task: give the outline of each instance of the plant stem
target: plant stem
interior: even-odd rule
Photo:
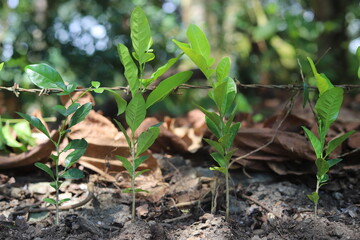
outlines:
[[[317,196],[319,191],[320,185],[320,180],[317,179],[316,190],[315,191],[317,194]],[[317,214],[318,202],[316,202],[314,208],[314,214],[316,218],[317,216]]]
[[[135,143],[134,134],[132,134],[131,144],[131,148],[132,166],[131,182],[132,194],[132,221],[136,220],[135,219],[135,203],[136,199],[135,184],[135,149]]]
[[[228,220],[229,218],[229,209],[230,205],[229,192],[229,169],[227,164],[226,169],[225,175],[226,185],[226,212],[225,219]]]

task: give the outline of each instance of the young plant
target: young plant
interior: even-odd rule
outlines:
[[[181,84],[186,82],[192,75],[192,71],[180,72],[162,81],[149,95],[145,100],[143,94],[147,87],[169,69],[182,55],[171,59],[164,65],[160,67],[148,78],[144,78],[144,74],[145,64],[156,57],[151,48],[152,42],[149,24],[146,15],[140,7],[136,7],[131,15],[130,22],[132,44],[134,51],[131,55],[128,48],[123,44],[118,44],[117,48],[121,63],[123,64],[125,72],[124,73],[128,83],[132,98],[127,106],[124,106],[126,124],[130,127],[130,134],[128,134],[120,122],[116,121],[120,129],[125,136],[130,152],[130,160],[122,156],[117,156],[130,176],[131,180],[131,187],[123,191],[132,194],[132,220],[135,220],[135,215],[136,193],[141,192],[146,192],[145,190],[135,187],[135,178],[150,170],[148,169],[137,171],[138,167],[149,157],[141,155],[154,143],[160,132],[159,126],[162,124],[158,124],[150,127],[136,138],[135,133],[138,128],[145,118],[147,110],[152,105],[166,97],[172,90]]]
[[[314,214],[317,215],[317,209],[319,198],[319,191],[320,187],[326,184],[329,179],[328,172],[330,168],[343,160],[339,158],[335,159],[328,159],[329,155],[351,135],[356,131],[351,131],[334,138],[327,143],[326,142],[326,137],[331,124],[337,119],[343,100],[343,96],[344,92],[342,88],[334,87],[328,78],[323,74],[318,73],[312,60],[308,58],[311,67],[316,81],[316,85],[319,91],[319,96],[315,105],[315,111],[317,122],[318,137],[304,126],[302,127],[311,143],[316,155],[316,160],[315,162],[317,170],[316,177],[317,178],[315,191],[307,196],[314,204]]]
[[[230,60],[227,56],[220,61],[215,69],[212,67],[215,59],[210,57],[210,45],[204,33],[196,25],[189,25],[187,32],[187,37],[190,43],[188,44],[173,40],[177,45],[198,67],[204,74],[208,80],[212,88],[209,92],[209,97],[213,100],[217,107],[217,112],[212,112],[207,110],[200,106],[197,107],[206,115],[206,124],[217,140],[203,139],[216,150],[210,154],[219,166],[210,169],[218,171],[225,175],[226,193],[226,219],[229,219],[229,206],[230,202],[229,197],[229,167],[231,159],[237,149],[233,148],[232,147],[234,139],[240,127],[240,123],[233,123],[237,108],[236,106],[235,100],[237,89],[235,81],[229,76],[230,66]]]
[[[43,124],[39,118],[22,113],[17,113],[23,118],[40,131],[54,144],[56,153],[50,156],[55,166],[55,173],[46,165],[39,162],[35,163],[35,166],[47,173],[53,181],[50,184],[56,191],[55,199],[51,198],[45,198],[42,200],[55,206],[56,210],[55,224],[59,225],[59,206],[64,202],[71,199],[59,199],[59,191],[60,187],[63,182],[62,179],[79,179],[84,177],[84,173],[80,170],[76,168],[71,168],[74,163],[85,153],[88,144],[85,139],[77,139],[70,141],[68,145],[62,150],[60,148],[60,142],[70,130],[70,128],[84,120],[84,119],[88,114],[92,107],[92,103],[88,103],[81,105],[75,101],[78,99],[73,100],[70,94],[73,92],[76,87],[75,83],[66,85],[58,72],[47,64],[37,64],[33,65],[28,65],[25,69],[27,74],[32,82],[39,87],[44,89],[53,88],[59,88],[63,91],[57,95],[68,95],[73,103],[67,108],[61,105],[57,105],[53,108],[65,118],[59,129],[59,136],[57,139],[53,139],[47,129]],[[65,157],[65,168],[60,171],[59,166],[59,159],[60,155],[70,150],[74,150]]]

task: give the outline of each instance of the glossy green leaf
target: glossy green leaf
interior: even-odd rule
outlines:
[[[329,142],[327,146],[326,153],[325,157],[329,155],[332,152],[347,139],[353,134],[357,131],[353,130],[342,135],[335,138],[334,138],[330,141]]]
[[[42,170],[48,174],[51,178],[55,180],[54,174],[53,173],[51,169],[46,165],[42,163],[38,162],[37,161],[34,165]]]
[[[342,159],[340,158],[336,158],[338,159],[331,159],[327,160],[327,161],[329,168],[330,168],[342,161]]]
[[[210,167],[209,169],[213,171],[218,171],[224,174],[225,176],[226,172],[226,168],[222,167]]]
[[[165,98],[173,89],[189,80],[192,75],[192,71],[184,71],[186,72],[181,72],[174,75],[164,80],[156,87],[154,91],[151,92],[146,101],[146,108],[148,108],[155,103]]]
[[[203,138],[203,140],[209,144],[211,146],[218,152],[222,155],[224,155],[224,149],[223,147],[219,142],[211,140],[212,139]]]
[[[319,180],[320,184],[319,187],[323,186],[324,185],[328,182],[329,178],[329,175],[328,174],[324,174]]]
[[[135,159],[134,164],[134,168],[137,169],[143,162],[147,160],[150,156],[146,155],[147,156],[141,156]]]
[[[315,106],[315,110],[319,118],[323,121],[324,125],[329,125],[333,122],[335,121],[338,116],[343,100],[343,92],[344,92],[342,88],[339,88],[335,87],[337,88],[332,88],[328,90],[321,95],[317,101]]]
[[[59,186],[61,186],[63,182],[61,181],[54,181],[49,184],[49,185],[55,189],[55,190],[59,188],[61,187]]]
[[[102,93],[107,89],[103,88],[98,88],[91,90],[94,91],[94,92],[100,94]]]
[[[143,121],[145,119],[146,113],[146,108],[145,101],[141,94],[139,94],[141,93],[135,94],[129,103],[126,109],[125,114],[126,121],[132,131],[135,132],[136,130]]]
[[[326,160],[325,160],[322,158],[318,158],[318,160],[317,158],[315,162],[317,169],[317,178],[320,179],[321,179],[321,177],[325,175],[329,170],[329,165]]]
[[[203,73],[206,77],[208,79],[210,79],[215,70],[211,69],[211,65],[208,64],[206,59],[203,56],[196,52],[192,49],[190,47],[188,44],[182,43],[176,40],[173,40],[174,43],[190,58],[193,62]]]
[[[190,24],[187,30],[186,34],[189,41],[192,49],[197,53],[204,57],[206,61],[208,66],[212,65],[214,61],[210,56],[210,45],[208,41],[206,36],[200,28],[193,24]]]
[[[117,114],[118,116],[124,112],[125,112],[127,104],[127,103],[121,96],[121,95],[114,91],[110,89],[103,89],[111,93],[113,97],[114,97],[117,104],[118,111]]]
[[[140,65],[146,62],[148,58],[146,55],[146,53],[149,49],[151,46],[151,33],[149,23],[147,18],[145,14],[141,8],[140,7],[136,7],[133,11],[131,15],[130,21],[131,35],[132,44],[135,51],[137,55]]]
[[[220,125],[217,124],[207,116],[205,116],[205,118],[206,124],[210,131],[218,138],[222,137],[221,136],[221,134]]]
[[[144,152],[154,143],[158,136],[160,132],[160,128],[156,127],[150,127],[149,129],[144,132],[142,132],[138,138],[137,143],[136,157],[137,157]]]
[[[43,201],[48,203],[51,204],[56,205],[56,201],[54,199],[50,198],[44,198]]]
[[[310,130],[303,126],[302,127],[303,129],[311,143],[315,152],[316,156],[316,158],[321,158],[323,151],[323,147],[320,141]]]
[[[306,196],[315,204],[317,204],[319,199],[319,195],[315,192],[313,192],[310,194]]]
[[[22,118],[26,120],[32,125],[47,136],[50,140],[50,135],[46,128],[40,120],[40,119],[37,118],[33,116],[31,116],[27,114],[17,112],[17,114],[21,116]]]
[[[235,136],[237,135],[240,128],[241,124],[240,122],[236,122],[238,123],[234,123],[230,128],[230,131],[226,133],[229,134],[229,139],[228,137],[225,147],[226,145],[226,149],[230,149],[233,144]]]
[[[63,89],[63,92],[58,93],[57,95],[61,96],[62,95],[68,95],[72,93],[77,88],[77,84],[75,83],[71,83],[67,85],[66,84],[66,89]]]
[[[134,95],[138,90],[140,86],[140,83],[138,79],[138,69],[129,53],[128,48],[124,45],[120,43],[117,47],[118,53],[120,57],[120,60],[123,65],[125,70],[124,74],[128,82],[132,95]]]
[[[222,121],[220,116],[214,112],[211,112],[202,107],[202,106],[195,104],[197,107],[198,108],[212,121],[217,125],[220,126],[220,125]]]
[[[92,108],[92,103],[90,102],[85,104],[84,104],[79,108],[76,110],[74,114],[71,118],[69,124],[69,128],[70,128],[75,125],[79,123],[85,119],[85,118],[89,113]]]
[[[22,152],[23,151],[26,151],[26,147],[25,149],[24,145],[17,141],[15,137],[11,134],[10,127],[9,123],[7,122],[2,128],[2,136],[4,137],[6,145],[10,147],[16,148],[20,148]]]
[[[224,167],[224,169],[227,165],[223,155],[218,152],[214,152],[210,154],[213,159],[217,162],[220,167]]]
[[[59,204],[63,204],[62,203],[72,200],[70,198],[66,198],[61,200],[60,199]]]
[[[132,165],[127,158],[124,158],[126,157],[116,155],[116,158],[121,161],[121,162],[123,165],[123,166],[127,171],[130,176],[132,176],[133,172],[133,167]]]
[[[151,81],[146,84],[148,85],[150,84],[161,76],[177,62],[182,55],[183,57],[183,53],[182,53],[177,56],[177,57],[169,59],[167,63],[159,67],[151,76]]]
[[[71,168],[67,170],[61,177],[67,179],[80,179],[85,177],[84,173],[80,170],[76,168]]]
[[[135,177],[135,178],[143,174],[144,173],[148,172],[151,170],[149,169],[143,169],[143,170],[136,172]]]
[[[213,93],[214,100],[221,114],[221,116],[224,116],[224,111],[226,107],[226,99],[227,87],[228,81],[224,82],[215,87]]]
[[[218,64],[216,70],[216,79],[218,82],[222,82],[229,74],[230,68],[230,59],[229,57],[225,57],[221,59],[221,60]]]
[[[321,95],[328,90],[334,87],[332,83],[323,75],[321,75],[318,73],[314,63],[311,58],[307,57],[307,58],[309,62],[313,73],[316,81],[316,84],[320,94]]]
[[[224,156],[224,160],[227,166],[229,164],[232,157],[237,150],[238,149],[234,149],[230,151]]]
[[[63,80],[60,75],[55,69],[48,65],[43,63],[40,64],[26,65],[25,70],[30,80],[38,87],[47,89],[50,88],[60,88],[64,90],[68,90],[67,89]]]
[[[131,147],[131,141],[127,133],[125,128],[124,128],[122,124],[115,119],[114,120],[120,129],[121,131],[124,135],[129,147]]]
[[[27,145],[35,146],[36,144],[35,140],[32,136],[31,130],[29,122],[25,121],[23,121],[13,125],[12,127],[15,132],[18,139],[20,139],[21,142]]]
[[[81,139],[77,139],[73,140],[64,148],[64,152],[70,150],[70,149],[74,149],[75,150],[68,155],[67,155],[65,159],[65,166],[66,168],[70,168],[73,164],[83,156],[86,151],[88,144],[84,138]]]
[[[56,105],[54,108],[55,110],[65,117],[69,116],[70,115],[76,111],[80,105],[79,103],[73,103],[67,108],[63,107],[65,106],[60,105]]]
[[[97,88],[101,87],[100,86],[100,82],[96,81],[91,81],[91,83],[92,87]]]

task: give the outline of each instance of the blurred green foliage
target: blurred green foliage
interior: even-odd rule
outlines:
[[[157,57],[152,63],[147,65],[145,72],[149,72],[177,55],[178,51],[171,39],[175,38],[181,40],[185,39],[185,29],[192,22],[204,28],[214,51],[214,57],[229,55],[234,63],[231,75],[243,83],[283,84],[301,81],[297,61],[299,59],[305,73],[311,72],[305,60],[307,56],[319,61],[318,68],[324,70],[335,83],[355,83],[357,68],[356,49],[360,44],[360,6],[357,0],[340,1],[334,0],[211,0],[131,0],[31,0],[27,1],[13,0],[0,1],[0,62],[6,62],[0,76],[0,86],[12,86],[14,82],[19,83],[21,87],[34,87],[24,73],[23,68],[28,64],[45,62],[57,69],[67,82],[75,82],[84,86],[89,86],[91,81],[100,81],[102,86],[124,85],[123,69],[120,63],[115,46],[120,42],[130,47],[129,31],[129,17],[135,6],[140,5],[148,16],[154,41],[153,47]],[[190,109],[189,100],[200,102],[207,93],[196,90],[183,90],[181,97],[174,96],[156,107],[172,114],[181,114]],[[21,99],[26,109],[35,101],[36,96],[28,94],[20,94]],[[179,69],[183,70],[195,67],[184,57]],[[54,101],[41,100],[40,105],[46,110],[54,105]],[[194,79],[192,84],[205,84],[205,81]],[[107,105],[107,100],[99,97],[98,103]]]

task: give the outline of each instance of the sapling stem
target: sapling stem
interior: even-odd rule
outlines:
[[[317,216],[318,202],[315,202],[314,205],[314,214],[316,218]],[[320,186],[320,181],[321,180],[317,179],[316,190],[314,191],[318,194]]]
[[[135,219],[135,204],[136,200],[135,183],[135,148],[135,140],[134,135],[132,132],[131,148],[132,166],[131,182],[132,194],[132,221],[136,220]]]
[[[229,196],[230,198],[229,193],[229,169],[227,165],[225,174],[226,188],[226,213],[225,217],[227,221],[229,219],[229,215],[230,201]]]

